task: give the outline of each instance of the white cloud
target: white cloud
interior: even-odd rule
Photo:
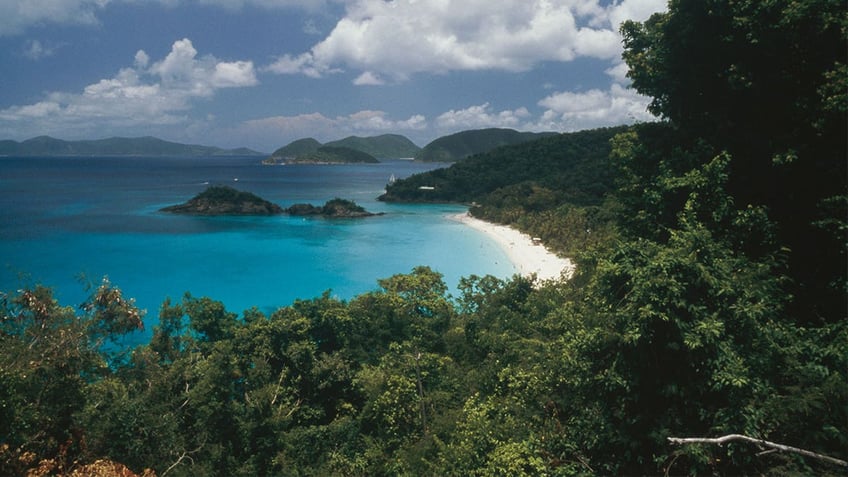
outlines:
[[[0,111],[0,131],[12,132],[14,136],[55,131],[68,131],[96,133],[102,129],[184,123],[186,113],[195,99],[211,97],[218,89],[254,86],[257,82],[252,61],[222,62],[211,56],[199,57],[190,40],[184,39],[174,43],[170,52],[164,59],[149,66],[150,58],[143,50],[137,52],[134,59],[134,67],[122,68],[115,76],[87,85],[81,93],[56,92],[48,94],[46,99],[35,104],[9,107]]]
[[[353,81],[353,84],[358,85],[382,85],[386,83],[380,77],[380,76],[367,71],[363,73]]]
[[[614,84],[606,91],[595,89],[582,92],[559,92],[542,99],[537,105],[547,108],[532,129],[541,130],[573,131],[583,129],[616,125],[644,121],[650,121],[656,119],[646,110],[650,99],[640,95],[634,90],[618,84]]]
[[[314,77],[337,71],[343,67],[402,80],[415,73],[442,73],[459,70],[486,70],[525,71],[544,61],[566,62],[581,56],[612,60],[619,57],[622,49],[617,22],[628,17],[641,18],[651,12],[664,9],[664,0],[624,0],[604,8],[597,0],[463,0],[420,1],[416,0],[350,0],[346,14],[327,37],[299,56],[283,55],[268,69],[283,74],[301,73]]]
[[[623,0],[610,5],[607,9],[606,15],[613,30],[617,31],[622,23],[627,20],[643,22],[649,18],[653,13],[665,11],[667,7],[668,0]]]
[[[604,71],[615,82],[621,84],[628,84],[629,80],[626,76],[629,70],[629,68],[623,60],[611,67]]]
[[[329,117],[317,112],[290,116],[277,116],[247,121],[225,134],[238,141],[271,151],[296,139],[312,137],[324,142],[350,135],[372,136],[387,133],[404,134],[422,145],[437,137],[465,130],[495,127],[508,128],[524,131],[557,131],[562,132],[617,125],[655,119],[646,110],[648,99],[621,85],[615,84],[605,91],[596,89],[583,92],[561,92],[549,95],[537,104],[543,108],[538,114],[523,107],[498,111],[488,103],[447,111],[430,120],[422,115],[413,115],[406,119],[398,120],[390,118],[385,111],[364,110],[347,115]]]
[[[109,0],[3,0],[0,4],[0,36],[20,34],[32,25],[45,24],[71,24],[90,25],[97,24],[96,12],[107,4]]]
[[[262,70],[280,74],[295,74],[299,73],[314,78],[319,78],[323,73],[313,66],[314,62],[311,53],[304,53],[296,57],[287,54],[280,57],[273,63]]]
[[[493,112],[489,102],[459,110],[450,110],[438,116],[435,121],[438,129],[449,131],[457,131],[467,129],[474,129],[494,127],[513,128],[522,128],[524,123],[530,116],[529,111],[523,107],[513,110],[506,110],[498,112]]]
[[[148,54],[144,50],[139,50],[136,54],[134,59],[136,59],[134,63],[136,68],[143,69],[147,67],[150,59]]]

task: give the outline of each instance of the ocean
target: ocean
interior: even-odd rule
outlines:
[[[312,165],[262,166],[258,157],[143,158],[139,157],[67,157],[25,158],[0,157],[0,292],[10,293],[36,283],[52,287],[61,305],[79,306],[105,275],[146,311],[145,330],[133,339],[145,342],[158,319],[158,310],[165,297],[178,302],[186,292],[222,301],[228,310],[239,313],[254,306],[267,314],[300,298],[309,300],[329,290],[331,295],[346,300],[379,287],[376,281],[426,265],[441,273],[454,295],[460,277],[476,274],[507,278],[516,272],[505,253],[487,236],[446,217],[466,210],[460,205],[388,204],[377,201],[391,175],[400,178],[445,165],[391,159],[374,165]],[[254,193],[283,207],[304,201],[318,205],[336,197],[354,200],[371,212],[384,212],[382,216],[359,219],[331,219],[282,216],[266,217],[201,217],[159,213],[161,207],[184,202],[213,184],[223,184]]]

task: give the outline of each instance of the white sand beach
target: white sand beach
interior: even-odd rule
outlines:
[[[540,244],[535,243],[531,237],[510,227],[491,223],[472,217],[467,213],[450,215],[450,218],[485,233],[499,244],[515,267],[519,274],[523,276],[529,276],[534,273],[540,279],[545,280],[559,278],[564,274],[565,278],[569,278],[572,274],[575,266],[572,261],[566,258],[561,258]]]

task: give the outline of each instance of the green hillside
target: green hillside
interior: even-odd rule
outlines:
[[[302,138],[294,141],[285,146],[278,149],[272,153],[271,158],[283,159],[286,158],[293,158],[303,154],[307,154],[315,152],[321,147],[321,143],[313,138]]]
[[[338,164],[361,163],[378,163],[379,161],[371,155],[364,152],[345,147],[336,147],[322,146],[312,153],[302,154],[294,158],[289,158],[284,161],[288,164]]]
[[[367,153],[377,158],[407,158],[414,157],[421,149],[404,136],[396,134],[386,134],[381,136],[366,137],[350,136],[343,139],[326,143],[325,146],[336,147],[346,147]]]
[[[476,154],[487,152],[497,147],[525,142],[556,134],[557,133],[542,133],[520,132],[510,129],[490,128],[486,129],[464,131],[439,138],[429,143],[415,156],[416,160],[432,162],[454,162]]]
[[[616,169],[610,159],[611,141],[616,135],[628,131],[629,127],[615,127],[555,135],[516,145],[501,147],[487,153],[475,155],[444,168],[414,175],[389,185],[380,200],[391,202],[455,202],[473,204],[472,215],[492,221],[514,225],[543,240],[548,246],[570,255],[582,248],[605,239],[613,217],[602,205],[610,193],[615,190],[618,178]],[[585,233],[586,229],[595,230],[590,234]]]
[[[277,150],[269,157],[262,161],[265,164],[294,163],[350,162],[373,162],[378,158],[401,158],[412,157],[421,149],[405,137],[395,134],[387,134],[379,136],[365,137],[350,136],[346,138],[329,142],[323,145],[318,141],[312,138],[298,139]],[[346,150],[357,151],[370,157],[343,152]]]

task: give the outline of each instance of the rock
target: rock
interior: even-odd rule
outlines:
[[[352,201],[338,198],[334,198],[320,207],[309,204],[295,204],[284,211],[291,215],[300,216],[318,216],[330,218],[358,218],[382,215],[369,212]]]
[[[282,208],[251,193],[240,191],[227,186],[211,186],[187,202],[182,204],[166,207],[160,210],[164,212],[180,214],[209,216],[228,215],[275,215],[285,213]]]

